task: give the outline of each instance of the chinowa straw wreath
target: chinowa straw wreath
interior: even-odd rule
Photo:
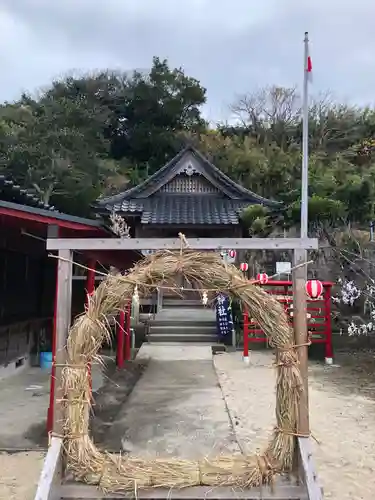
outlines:
[[[103,280],[89,300],[85,313],[75,319],[67,340],[67,361],[62,371],[63,375],[64,405],[65,419],[63,436],[68,469],[76,479],[98,487],[107,492],[133,491],[138,488],[182,488],[192,486],[230,486],[244,488],[270,483],[275,474],[291,470],[295,446],[298,405],[302,384],[294,343],[293,332],[282,307],[277,301],[260,288],[248,282],[234,266],[225,264],[219,255],[213,252],[197,252],[187,249],[181,252],[161,251],[141,261],[126,275],[109,275]],[[270,345],[278,350],[276,398],[276,424],[268,445],[263,453],[255,456],[234,455],[196,461],[173,458],[142,459],[138,457],[111,454],[97,449],[89,434],[89,413],[91,398],[89,364],[100,360],[98,353],[104,339],[110,337],[108,318],[118,313],[132,297],[136,285],[140,294],[148,294],[166,281],[174,277],[179,272],[190,282],[196,283],[200,288],[227,292],[234,298],[239,299],[268,337]]]

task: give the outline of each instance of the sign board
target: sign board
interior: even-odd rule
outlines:
[[[290,275],[292,271],[290,270],[292,269],[291,262],[276,262],[276,273],[280,275]]]
[[[226,336],[232,333],[234,327],[233,322],[231,305],[230,298],[226,295],[219,293],[216,298],[216,310],[217,332],[219,337],[221,338]]]

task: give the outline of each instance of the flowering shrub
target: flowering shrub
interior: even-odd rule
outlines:
[[[364,321],[360,322],[350,321],[347,328],[347,332],[349,336],[369,335],[375,331],[375,286],[372,284],[366,284],[362,290],[352,281],[339,279],[338,282],[341,286],[341,288],[338,296],[332,297],[332,301],[337,304],[343,304],[347,306],[353,307],[358,299],[363,296],[365,297],[364,304],[364,314],[368,317],[369,321]]]
[[[346,305],[353,306],[358,298],[361,296],[361,292],[354,282],[355,281],[344,281],[341,279],[339,279],[338,282],[341,286],[340,293],[340,297],[332,297],[333,302],[337,304],[342,303]]]

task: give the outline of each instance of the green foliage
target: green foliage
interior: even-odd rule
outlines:
[[[37,98],[24,95],[15,103],[0,106],[0,171],[11,176],[24,187],[35,189],[44,200],[68,212],[88,215],[90,205],[99,194],[110,194],[142,181],[168,161],[187,141],[195,145],[216,165],[234,180],[260,195],[284,202],[285,210],[276,217],[260,207],[251,207],[242,212],[242,222],[251,235],[266,235],[277,224],[299,225],[301,178],[301,104],[297,89],[271,87],[240,97],[231,108],[238,120],[237,124],[209,128],[202,117],[201,109],[206,100],[206,91],[197,80],[186,75],[183,70],[170,68],[167,62],[154,57],[149,74],[104,72],[56,81]],[[374,217],[375,171],[375,109],[339,105],[326,96],[312,102],[309,115],[309,216],[311,225],[328,224],[348,224],[366,227]]]
[[[181,69],[170,69],[167,62],[154,58],[149,75],[134,73],[130,77],[126,74],[107,72],[76,78],[70,77],[62,81],[54,81],[51,88],[35,99],[24,94],[17,103],[3,105],[0,109],[0,168],[23,186],[34,188],[46,202],[56,204],[60,209],[77,214],[88,215],[91,203],[101,194],[107,194],[125,188],[128,183],[136,184],[152,173],[174,155],[180,147],[179,131],[197,131],[206,126],[200,114],[200,107],[205,101],[205,89],[201,87],[198,81],[185,75]]]
[[[308,208],[309,222],[312,226],[323,223],[334,224],[344,220],[346,216],[345,206],[341,201],[328,198],[324,198],[314,194],[309,200]],[[290,205],[287,211],[286,218],[292,225],[298,224],[300,220],[301,204],[299,200]]]
[[[255,205],[244,208],[241,213],[241,222],[246,228],[249,232],[249,235],[256,236],[265,236],[266,230],[271,230],[270,219],[270,212],[268,208],[260,205]]]

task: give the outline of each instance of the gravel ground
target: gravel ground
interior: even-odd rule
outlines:
[[[321,444],[314,443],[314,457],[319,477],[324,489],[325,498],[339,500],[373,500],[375,489],[375,442],[374,437],[375,397],[375,363],[374,354],[370,352],[338,353],[336,359],[338,366],[326,367],[310,360],[309,373],[310,420],[312,432]],[[214,356],[214,361],[227,406],[230,413],[241,448],[246,452],[252,452],[264,446],[274,423],[274,413],[275,375],[272,368],[273,356],[271,352],[263,352],[253,351],[251,355],[251,366],[244,365],[239,352]]]
[[[0,500],[33,500],[34,498],[44,458],[44,454],[39,452],[27,452],[29,453],[5,454],[0,454]]]
[[[320,480],[324,488],[325,498],[339,500],[373,500],[375,490],[375,444],[373,426],[375,415],[375,368],[374,353],[365,351],[357,353],[338,353],[336,359],[338,366],[327,367],[311,360],[309,368],[310,375],[309,386],[311,427],[314,435],[321,441],[319,445],[314,442],[314,456]],[[241,448],[246,452],[253,452],[265,445],[274,423],[274,401],[275,377],[272,367],[273,357],[270,352],[251,352],[251,366],[245,366],[239,353],[225,354],[214,356],[214,362],[225,399]],[[0,454],[0,500],[33,500],[43,461],[43,454],[38,452],[11,454]]]

